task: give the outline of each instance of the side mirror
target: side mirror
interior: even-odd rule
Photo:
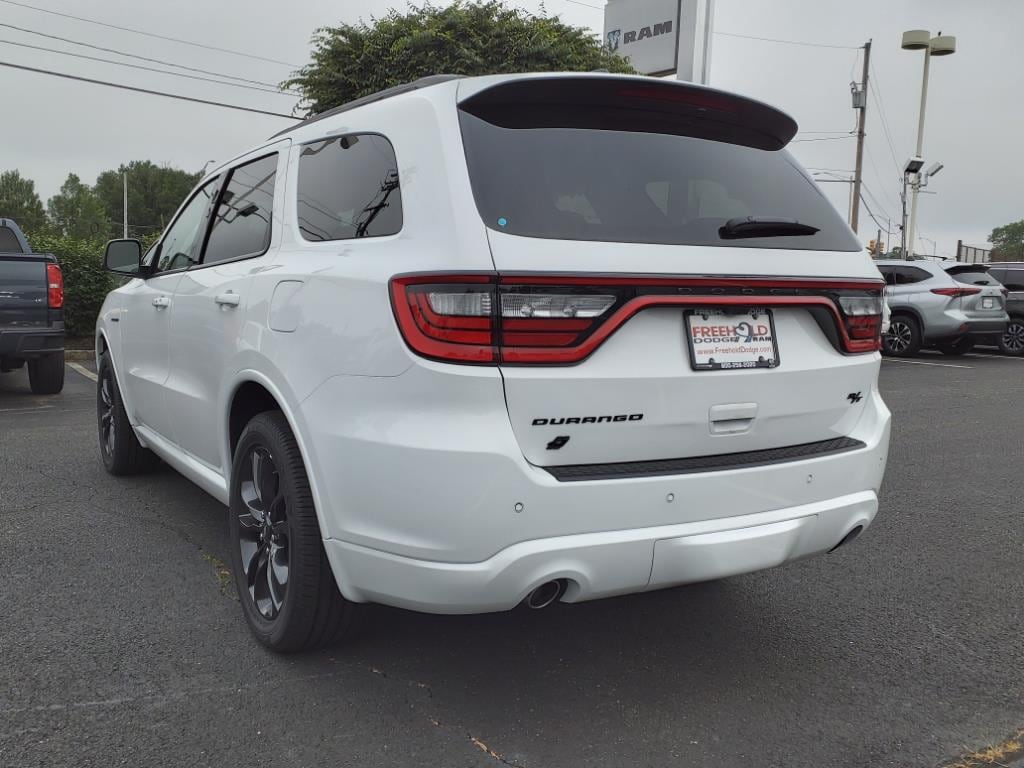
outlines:
[[[136,239],[117,239],[107,242],[103,265],[106,270],[121,275],[137,277],[142,274],[141,260],[142,256],[142,249],[140,241]]]

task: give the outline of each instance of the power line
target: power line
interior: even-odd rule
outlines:
[[[598,6],[583,2],[579,0],[564,0],[564,2],[570,3],[581,6],[597,10],[603,11],[604,9],[602,6]],[[6,2],[8,0],[2,0]]]
[[[96,25],[150,37],[234,55],[296,68],[300,66],[295,64],[257,55],[220,47],[200,43],[132,28],[121,26],[61,12],[11,0],[0,0],[0,2],[58,16]]]
[[[879,113],[881,123],[884,135],[886,139],[896,172],[897,178],[902,182],[902,171],[895,150],[886,114],[883,105],[884,100],[879,78],[873,66],[871,66],[871,73],[875,83],[875,88],[871,90],[871,94]]]
[[[800,46],[835,49],[840,49],[853,50],[861,48],[863,46],[856,46],[828,44],[763,37],[737,33],[725,32],[716,30],[712,33],[717,35],[747,39]]]
[[[884,230],[888,233],[888,227],[882,224],[874,214],[871,210],[866,201],[863,194],[861,194],[860,198],[871,219],[873,220],[878,228]]]
[[[296,116],[203,99],[153,90],[63,73],[6,62],[0,61],[1,66],[83,82],[111,87],[142,93],[187,101],[197,103],[284,118],[299,121],[303,119]]]
[[[248,79],[217,72],[182,65],[175,63],[124,52],[116,49],[108,48],[78,41],[29,29],[6,23],[0,22],[0,26],[31,34],[48,38],[109,53],[173,67],[185,70],[268,87],[277,88],[275,84],[262,81]]]
[[[247,89],[284,96],[293,96],[278,90],[240,83],[226,82],[221,80],[178,72],[174,72],[127,62],[123,62],[100,57],[95,57],[62,50],[8,40],[0,39],[0,44],[5,44],[79,58],[87,60],[101,62],[134,69],[154,72],[166,75],[220,84],[222,85]]]

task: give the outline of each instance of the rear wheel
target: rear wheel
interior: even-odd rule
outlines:
[[[974,347],[974,341],[968,337],[964,337],[953,341],[940,342],[936,346],[944,355],[961,355],[970,352]]]
[[[998,345],[1001,352],[1008,355],[1019,356],[1024,354],[1024,319],[1017,317],[1011,317],[1005,333],[1000,337]]]
[[[883,338],[883,350],[886,354],[896,356],[912,356],[919,351],[921,344],[921,333],[919,325],[916,319],[908,315],[895,315],[891,318],[889,330]]]
[[[113,475],[130,475],[150,471],[158,465],[159,458],[140,444],[126,414],[112,363],[108,354],[101,356],[97,380],[97,427],[102,459],[107,472]]]
[[[64,384],[65,368],[65,357],[64,350],[29,360],[28,365],[29,379],[31,390],[34,394],[56,394],[61,392]]]
[[[354,635],[364,607],[347,600],[340,594],[325,553],[306,471],[296,441],[283,414],[275,410],[255,415],[243,431],[233,458],[230,489],[229,532],[233,572],[246,621],[259,642],[276,652],[294,652],[325,646]]]

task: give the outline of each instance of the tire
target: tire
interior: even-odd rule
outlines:
[[[228,523],[232,568],[244,617],[256,639],[272,651],[283,653],[311,650],[354,637],[362,621],[364,606],[346,600],[339,591],[325,553],[307,474],[295,439],[281,411],[269,411],[256,415],[243,430],[234,454],[231,470]]]
[[[1011,317],[1007,328],[1007,332],[999,337],[998,345],[1001,352],[1008,355],[1017,356],[1024,354],[1024,318],[1018,317]]]
[[[37,358],[28,361],[28,371],[31,390],[34,394],[44,395],[59,394],[63,389],[65,374],[65,355],[63,350]]]
[[[159,463],[159,458],[140,444],[126,414],[113,365],[108,354],[101,356],[97,380],[97,423],[100,452],[106,472],[116,476],[138,474],[154,470]]]
[[[883,338],[883,351],[888,355],[900,357],[907,357],[915,355],[921,348],[921,334],[920,327],[916,319],[912,316],[904,314],[894,314],[891,319],[889,331]]]
[[[941,342],[935,345],[943,354],[952,356],[965,354],[973,350],[975,344],[973,340],[967,337],[963,337],[954,341]]]

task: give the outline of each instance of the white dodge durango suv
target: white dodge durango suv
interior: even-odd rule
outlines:
[[[884,284],[873,262],[786,147],[798,127],[788,115],[749,98],[678,82],[597,73],[423,79],[316,115],[203,177],[156,245],[143,255],[137,240],[111,241],[106,266],[129,279],[107,297],[97,327],[99,431],[103,462],[114,475],[142,471],[161,459],[227,505],[232,564],[245,617],[260,642],[282,651],[315,647],[346,635],[370,601],[438,613],[484,612],[585,600],[725,577],[832,550],[862,532],[874,519],[888,449],[890,416],[877,389]]]

